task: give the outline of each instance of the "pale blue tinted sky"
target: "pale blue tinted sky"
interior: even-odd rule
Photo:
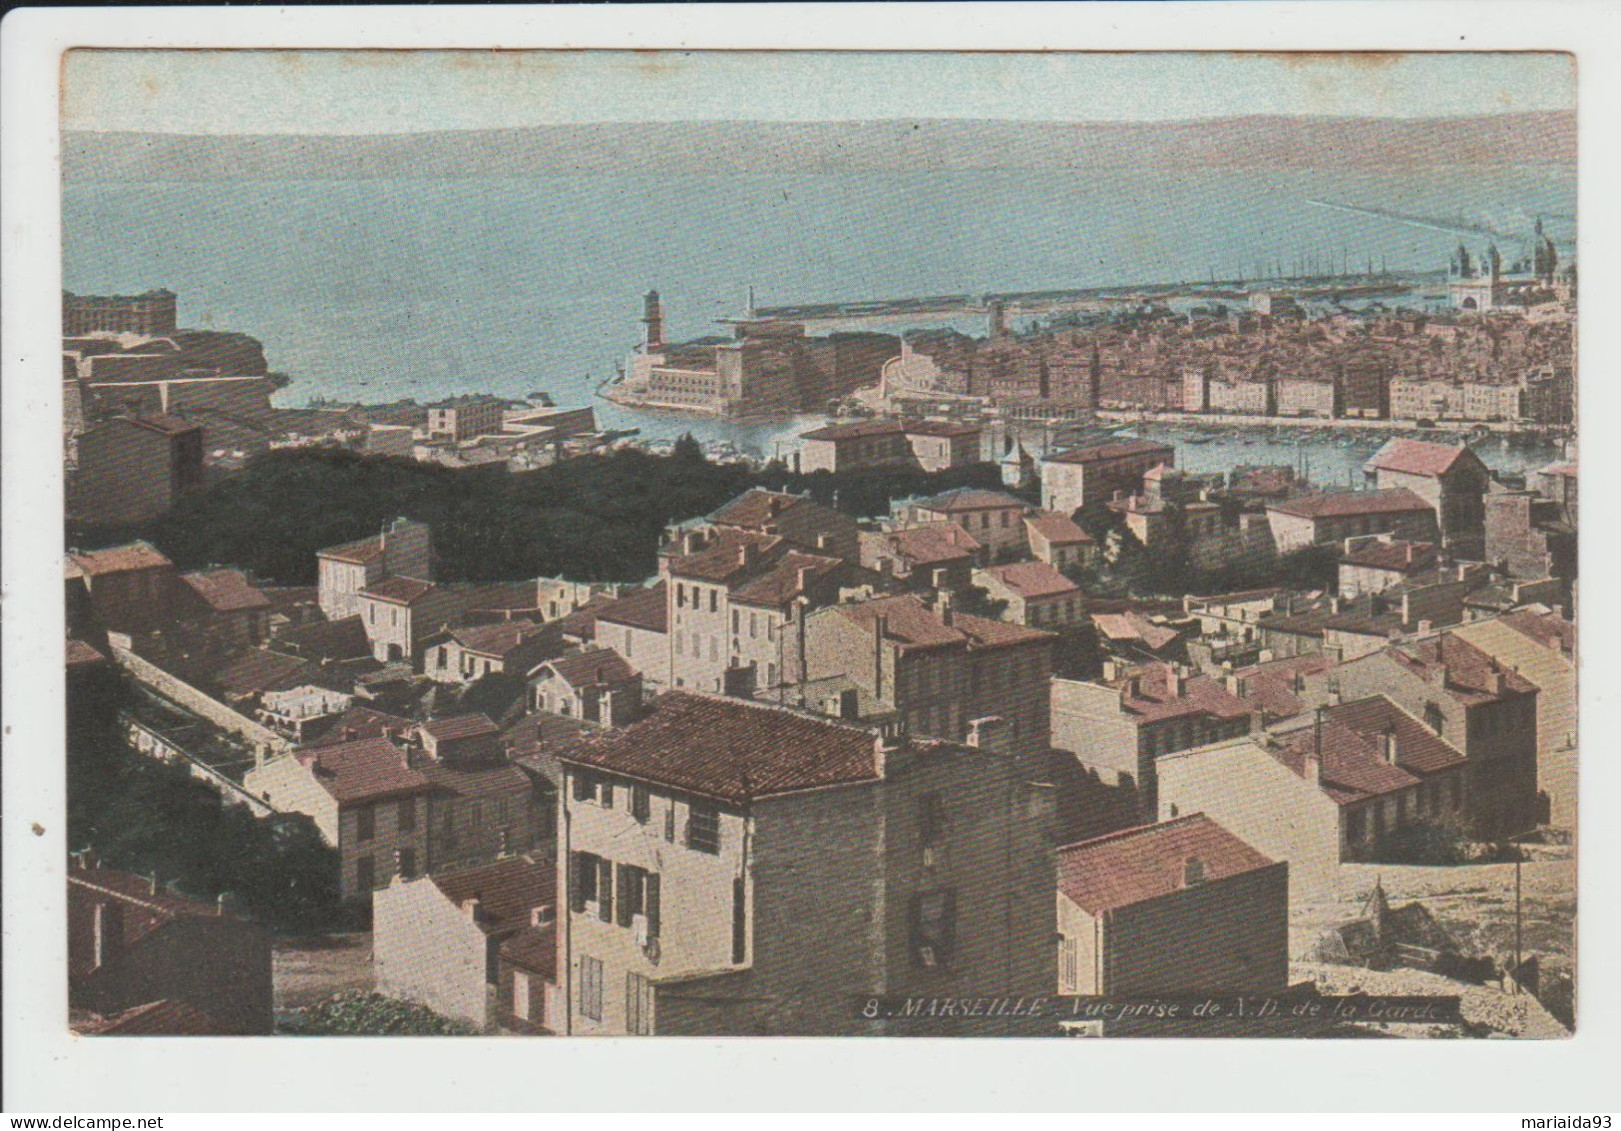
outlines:
[[[852,120],[924,118],[992,118],[1026,120],[1166,120],[1249,114],[1309,114],[1343,116],[1444,116],[1496,111],[1570,109],[1575,100],[1573,62],[1565,55],[1490,53],[1278,56],[1180,53],[1056,54],[609,52],[157,51],[71,51],[65,71],[64,126],[73,129],[206,133],[371,133],[627,120]]]

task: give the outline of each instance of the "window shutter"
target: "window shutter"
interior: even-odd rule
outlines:
[[[660,874],[652,873],[647,876],[645,883],[645,911],[648,921],[648,934],[650,939],[659,937],[660,919]]]
[[[613,866],[610,861],[600,858],[597,862],[598,870],[598,895],[600,919],[604,922],[613,922]]]
[[[583,854],[577,851],[571,854],[570,871],[570,909],[576,913],[584,911],[586,899],[584,878],[587,862]]]
[[[618,913],[617,922],[620,927],[630,927],[633,910],[633,902],[631,896],[632,883],[630,866],[620,863],[617,867],[618,877]]]

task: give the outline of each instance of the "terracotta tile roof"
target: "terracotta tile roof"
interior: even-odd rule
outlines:
[[[1464,755],[1385,696],[1378,695],[1328,708],[1324,712],[1325,721],[1342,725],[1377,743],[1388,732],[1395,736],[1397,765],[1401,768],[1422,775],[1458,768],[1464,764]]]
[[[448,634],[466,650],[482,654],[500,657],[513,650],[540,631],[540,626],[527,618],[508,621],[498,621],[487,624],[462,626],[451,629]]]
[[[1430,505],[1413,492],[1404,487],[1384,490],[1349,492],[1321,493],[1269,504],[1268,509],[1284,514],[1312,519],[1349,516],[1405,513],[1433,510]]]
[[[544,907],[555,908],[557,867],[541,858],[526,855],[506,858],[484,865],[432,876],[431,881],[446,897],[459,906],[469,899],[478,899],[483,918],[480,925],[489,934],[529,928],[533,909]]]
[[[313,770],[315,781],[341,805],[345,805],[428,792],[435,788],[427,777],[408,766],[405,753],[388,738],[377,737],[301,749],[296,756]]]
[[[317,738],[304,744],[302,748],[307,750],[344,744],[357,740],[377,738],[390,733],[403,735],[416,724],[410,719],[378,711],[362,705],[353,705],[335,717],[327,730]]]
[[[916,506],[921,509],[944,513],[1006,508],[1028,509],[1028,504],[1022,500],[1003,492],[970,487],[961,487],[946,491],[919,501]]]
[[[198,681],[212,683],[231,696],[257,695],[267,691],[287,690],[309,682],[324,687],[332,682],[330,675],[323,673],[319,665],[307,660],[259,648],[253,648],[222,656],[218,655],[194,657],[184,665]]]
[[[1180,695],[1174,688],[1175,668],[1169,663],[1152,662],[1133,669],[1128,674],[1105,684],[1118,689],[1123,688],[1131,678],[1137,680],[1137,694],[1123,696],[1121,703],[1126,711],[1146,722],[1155,722],[1178,717],[1205,714],[1227,719],[1247,717],[1251,711],[1249,705],[1229,692],[1222,682],[1202,674],[1183,677]]]
[[[215,611],[226,612],[271,608],[270,598],[250,582],[243,571],[235,569],[217,569],[183,574],[182,579],[193,591]]]
[[[668,570],[672,577],[698,580],[722,585],[757,568],[770,554],[781,551],[787,545],[782,538],[731,527],[725,527],[715,532],[708,545],[692,553],[676,555],[668,559]]]
[[[223,1034],[227,1031],[200,1009],[189,1002],[166,999],[159,999],[102,1019],[100,1023],[82,1027],[77,1031],[109,1036],[118,1035],[203,1036]]]
[[[362,595],[396,604],[411,605],[435,590],[436,586],[432,582],[404,577],[388,577],[362,591]]]
[[[844,564],[840,559],[789,549],[760,575],[734,584],[729,594],[732,601],[779,610],[806,592],[806,586],[801,584],[801,579],[808,583],[823,581],[843,570]]]
[[[1188,861],[1197,859],[1204,883],[1215,882],[1273,866],[1272,861],[1200,812],[1157,824],[1128,829],[1058,849],[1058,889],[1079,907],[1093,916],[1171,894],[1187,887]]]
[[[570,686],[577,689],[591,687],[604,687],[634,679],[638,673],[617,652],[602,648],[593,648],[555,658],[540,666],[549,669]]]
[[[1431,442],[1407,439],[1395,439],[1386,443],[1364,466],[1367,471],[1388,470],[1426,476],[1440,476],[1446,474],[1460,458],[1470,454],[1466,447],[1439,444]]]
[[[1556,645],[1567,658],[1575,655],[1576,643],[1576,625],[1570,621],[1551,613],[1540,613],[1523,611],[1509,613],[1499,618],[1502,624],[1551,649]]]
[[[506,961],[549,979],[556,976],[556,935],[555,922],[541,926],[526,927],[518,931],[501,945],[500,957]]]
[[[65,645],[65,665],[69,667],[94,664],[104,662],[106,658],[103,654],[90,645],[73,637],[67,637]]]
[[[903,422],[903,429],[907,435],[921,435],[952,438],[974,436],[981,432],[981,427],[974,425],[924,419],[926,420],[907,420]]]
[[[1048,563],[1037,561],[1027,561],[992,567],[985,571],[1000,584],[1026,598],[1049,597],[1079,592],[1079,587]]]
[[[1454,633],[1447,632],[1419,640],[1403,648],[1393,648],[1387,653],[1411,672],[1429,680],[1466,705],[1476,705],[1496,701],[1507,696],[1536,693],[1535,685]]]
[[[1071,464],[1082,464],[1145,455],[1164,454],[1174,460],[1174,449],[1168,445],[1148,440],[1125,441],[1092,445],[1069,450],[1048,458],[1048,462]]]
[[[738,805],[777,794],[880,780],[880,771],[873,733],[748,701],[671,690],[654,700],[649,715],[619,730],[602,733],[563,757],[563,761]]]
[[[384,551],[384,542],[381,535],[374,535],[317,551],[318,557],[338,560],[353,564],[366,564],[380,557]]]
[[[149,878],[104,867],[83,868],[76,861],[71,863],[68,875],[69,931],[69,965],[71,974],[84,975],[94,970],[94,906],[99,903],[114,903],[122,908],[123,946],[132,946],[147,935],[174,920],[185,917],[214,917],[220,912],[217,905],[174,895],[161,886],[154,892]]]
[[[1335,667],[1337,662],[1323,653],[1309,653],[1251,666],[1234,672],[1240,683],[1243,699],[1260,708],[1273,719],[1283,719],[1298,716],[1308,709],[1307,704],[1295,696],[1295,676],[1310,676]]]
[[[1180,634],[1176,630],[1157,624],[1139,613],[1129,611],[1122,613],[1095,613],[1090,616],[1096,629],[1108,640],[1118,642],[1139,641],[1153,651],[1158,652],[1178,639]]]
[[[596,612],[596,619],[609,623],[660,633],[668,632],[667,582],[661,580],[654,585],[628,592]]]
[[[956,522],[931,522],[885,533],[880,536],[890,549],[912,567],[933,565],[973,558],[984,546]]]
[[[421,724],[421,729],[437,741],[453,741],[499,733],[499,728],[488,716],[481,713],[469,713],[431,720]]]
[[[886,638],[903,650],[958,646],[972,648],[984,648],[1050,641],[1053,634],[1023,626],[962,613],[955,614],[950,625],[945,624],[937,613],[916,596],[909,594],[833,606],[836,611],[869,631],[874,629],[878,616],[886,617]]]
[[[353,659],[371,656],[371,647],[362,616],[358,614],[333,621],[322,620],[284,628],[277,633],[275,639],[276,646],[291,650],[310,659]]]
[[[200,430],[198,425],[191,421],[171,415],[158,414],[125,417],[129,422],[153,432],[165,435],[176,436]]]
[[[567,615],[554,622],[559,628],[563,635],[580,640],[588,640],[594,637],[595,621],[598,614],[616,604],[616,599],[601,593],[593,595],[583,604]]]
[[[147,541],[136,541],[125,545],[90,551],[74,551],[70,553],[71,560],[84,574],[92,576],[144,569],[172,567],[173,563]]]
[[[1095,541],[1087,532],[1069,518],[1060,514],[1042,511],[1025,517],[1026,528],[1040,535],[1053,545],[1091,544]]]
[[[818,506],[814,502],[798,495],[771,491],[761,488],[751,488],[711,513],[709,520],[718,524],[759,531],[789,510],[803,505]]]
[[[1437,546],[1427,542],[1413,542],[1398,539],[1389,541],[1371,541],[1342,557],[1342,564],[1402,573],[1418,573],[1434,568],[1437,558]]]
[[[1379,743],[1342,723],[1324,718],[1319,737],[1315,724],[1290,733],[1278,747],[1269,751],[1274,758],[1300,777],[1306,777],[1308,758],[1320,749],[1322,791],[1338,804],[1346,805],[1420,785],[1421,778],[1408,770],[1386,761]]]

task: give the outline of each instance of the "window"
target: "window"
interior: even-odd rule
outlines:
[[[627,972],[626,983],[627,1031],[633,1035],[652,1035],[652,1009],[653,997],[652,984],[648,978],[634,972]]]
[[[375,887],[375,865],[374,860],[370,855],[359,857],[356,862],[356,889],[361,892],[368,892]]]
[[[416,827],[416,798],[409,798],[397,802],[397,815],[396,824],[398,832],[413,832]]]
[[[656,873],[644,873],[644,912],[648,921],[648,939],[656,939],[660,936],[661,915],[660,892],[660,875]]]
[[[395,608],[391,608],[391,625],[398,626],[399,620],[399,611],[397,607]]]
[[[732,633],[736,635],[740,634],[740,611],[736,609],[732,609]]]
[[[914,894],[910,908],[910,934],[912,963],[914,967],[934,969],[950,969],[954,958],[955,929],[956,921],[955,892],[950,890]]]
[[[375,625],[376,623],[376,608],[375,604],[368,604],[368,619],[370,624]]]
[[[513,976],[513,1015],[520,1020],[529,1020],[531,1015],[529,975],[525,972],[515,970]]]
[[[676,805],[673,797],[669,802],[665,817],[665,838],[667,842],[674,843],[676,838]]]
[[[613,868],[610,861],[600,858],[595,858],[597,874],[597,891],[599,907],[599,917],[602,922],[613,922]]]
[[[574,774],[572,796],[575,801],[584,801],[593,800],[595,795],[595,781],[590,775],[582,772]]]
[[[618,868],[618,925],[622,927],[630,927],[636,915],[644,914],[647,872],[639,867],[621,864]]]
[[[733,882],[732,962],[738,965],[746,960],[746,930],[745,881],[739,876]]]
[[[448,646],[441,646],[438,650],[438,665],[442,668],[449,666],[449,650]]]
[[[709,591],[709,612],[714,613],[718,611],[718,588],[711,588]]]
[[[918,797],[918,826],[921,845],[926,849],[938,847],[944,835],[945,825],[945,815],[943,803],[939,794],[931,792]]]
[[[720,850],[720,827],[718,810],[708,807],[693,805],[689,807],[686,836],[686,847],[702,852],[718,855]]]
[[[570,881],[570,907],[573,912],[580,913],[585,911],[587,903],[596,901],[598,896],[598,859],[594,854],[578,851],[573,853]]]
[[[1060,962],[1060,991],[1074,991],[1078,984],[1080,961],[1078,939],[1064,938],[1061,943]]]
[[[603,968],[601,960],[583,955],[580,960],[580,979],[579,1006],[582,1016],[590,1020],[601,1021],[603,1013]]]
[[[676,589],[676,603],[678,608],[684,608],[686,604],[686,599],[685,588],[683,584],[677,582]]]
[[[356,812],[356,836],[359,841],[369,841],[375,837],[375,809],[373,805],[367,804],[360,807]]]
[[[749,634],[751,638],[758,638],[758,618],[757,614],[751,612],[750,617],[750,630]]]
[[[650,794],[646,785],[632,784],[631,789],[630,805],[632,815],[638,822],[646,823],[650,815]]]
[[[397,868],[400,878],[411,879],[416,877],[416,869],[415,854],[413,849],[406,848],[397,850]]]

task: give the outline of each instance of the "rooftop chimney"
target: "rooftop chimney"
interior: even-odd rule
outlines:
[[[484,915],[480,898],[475,896],[462,901],[460,907],[467,918],[475,923],[482,922]]]
[[[1185,694],[1186,678],[1181,666],[1172,664],[1169,668],[1167,679],[1168,689],[1171,697],[1180,698]]]
[[[97,968],[104,966],[117,954],[123,943],[123,908],[121,904],[98,901],[93,910],[93,965]]]
[[[745,541],[738,547],[738,556],[739,564],[744,567],[752,566],[756,562],[757,546],[752,541]]]
[[[1389,727],[1381,734],[1383,759],[1392,766],[1398,764],[1398,741],[1394,727]]]
[[[939,591],[937,602],[937,612],[943,624],[950,626],[954,623],[953,593],[948,589]]]
[[[968,721],[967,745],[980,749],[1001,752],[1006,752],[1009,729],[1004,719],[999,716],[986,716]]]
[[[811,572],[810,567],[800,566],[797,571],[797,591],[801,593],[808,591]]]
[[[1205,879],[1205,870],[1202,861],[1196,856],[1188,856],[1184,862],[1183,867],[1183,887],[1192,887],[1203,883]]]

